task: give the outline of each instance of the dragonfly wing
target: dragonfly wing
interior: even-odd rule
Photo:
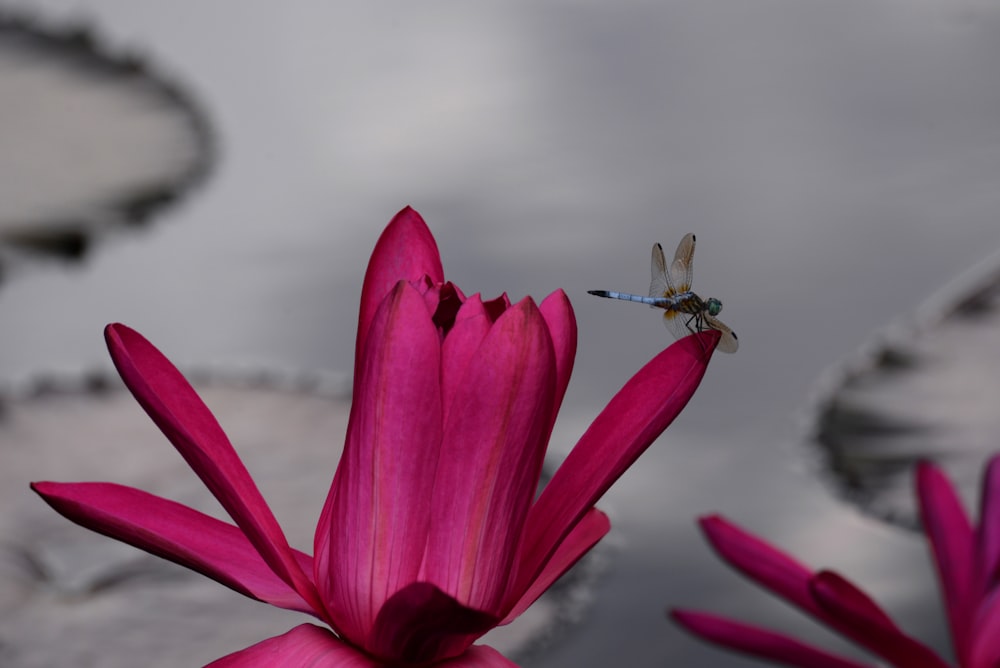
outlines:
[[[722,335],[716,350],[728,353],[734,353],[738,348],[738,340],[734,332],[726,325],[714,317],[705,313],[702,318],[707,327],[720,331]]]
[[[672,310],[667,310],[663,317],[665,325],[677,340],[697,332],[695,321],[690,314]]]
[[[651,280],[649,296],[654,297],[658,297],[669,296],[675,293],[669,283],[669,277],[667,272],[666,263],[662,247],[659,243],[655,243],[652,248],[651,271]]]
[[[683,237],[676,250],[674,258],[669,271],[669,284],[678,292],[688,292],[691,288],[693,269],[693,258],[695,247],[695,234],[689,233]]]

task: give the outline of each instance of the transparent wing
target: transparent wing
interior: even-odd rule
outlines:
[[[663,316],[664,323],[667,328],[677,340],[697,332],[696,319],[690,314],[672,310],[666,310]]]
[[[693,258],[695,247],[695,234],[688,233],[682,239],[678,246],[672,263],[669,270],[668,283],[678,292],[688,292],[691,287],[693,271]]]
[[[649,296],[656,297],[672,296],[675,292],[669,282],[669,277],[667,273],[666,263],[662,247],[659,243],[655,243],[652,248],[651,271],[651,280]]]
[[[738,348],[738,340],[734,332],[726,325],[714,317],[706,313],[703,316],[703,320],[706,326],[721,332],[722,336],[716,350],[728,353],[734,353]]]

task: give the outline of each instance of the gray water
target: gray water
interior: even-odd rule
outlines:
[[[0,378],[15,383],[43,371],[71,374],[106,364],[100,331],[111,320],[138,328],[180,364],[350,370],[358,295],[366,259],[383,224],[406,203],[423,213],[439,243],[448,277],[469,293],[542,296],[559,287],[570,293],[581,329],[578,359],[553,448],[566,451],[620,384],[671,340],[647,308],[588,297],[588,288],[644,292],[652,242],[671,247],[689,230],[699,237],[694,289],[726,304],[721,316],[741,337],[735,356],[718,355],[688,409],[600,505],[612,514],[614,554],[579,624],[525,661],[525,666],[708,666],[723,668],[758,665],[702,645],[672,627],[662,615],[668,604],[702,608],[756,621],[840,649],[842,644],[722,567],[697,534],[694,518],[717,510],[813,565],[836,569],[854,579],[888,609],[905,629],[943,649],[947,643],[925,548],[915,536],[866,517],[837,499],[815,473],[800,419],[819,375],[869,338],[875,328],[913,308],[948,279],[1000,247],[1000,92],[994,68],[1000,53],[1000,9],[980,0],[639,2],[431,3],[147,3],[43,0],[24,4],[52,19],[88,17],[110,43],[139,48],[198,95],[218,134],[221,153],[211,181],[149,230],[108,241],[81,266],[53,266],[4,285],[0,293]]]

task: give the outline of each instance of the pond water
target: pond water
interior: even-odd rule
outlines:
[[[1000,9],[986,2],[729,0],[721,2],[355,3],[132,3],[121,0],[38,0],[23,4],[51,22],[87,19],[109,43],[139,49],[199,98],[218,135],[220,154],[211,180],[150,228],[108,241],[80,265],[51,265],[0,288],[0,379],[16,385],[43,373],[74,375],[107,366],[100,330],[107,321],[128,322],[183,366],[351,370],[358,295],[367,257],[382,226],[406,203],[421,211],[438,240],[448,277],[469,293],[541,296],[562,287],[572,299],[581,330],[577,362],[553,448],[565,452],[620,385],[672,339],[648,308],[589,297],[587,289],[645,290],[652,242],[672,248],[686,231],[699,235],[694,289],[724,301],[723,319],[741,335],[738,353],[716,356],[696,397],[679,419],[600,504],[613,518],[608,561],[578,622],[523,659],[523,666],[747,667],[759,664],[704,646],[674,628],[662,614],[668,605],[702,608],[753,620],[840,649],[843,644],[721,567],[695,529],[696,516],[719,511],[813,565],[836,569],[860,583],[909,631],[947,652],[931,569],[921,540],[839,501],[817,472],[801,421],[819,377],[889,321],[912,310],[947,280],[1000,247],[1000,94],[995,67],[1000,51]]]

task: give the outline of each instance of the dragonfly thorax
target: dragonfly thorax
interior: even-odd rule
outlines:
[[[707,310],[707,303],[696,294],[690,291],[686,291],[667,297],[665,302],[655,305],[666,310],[695,315],[699,314]]]

